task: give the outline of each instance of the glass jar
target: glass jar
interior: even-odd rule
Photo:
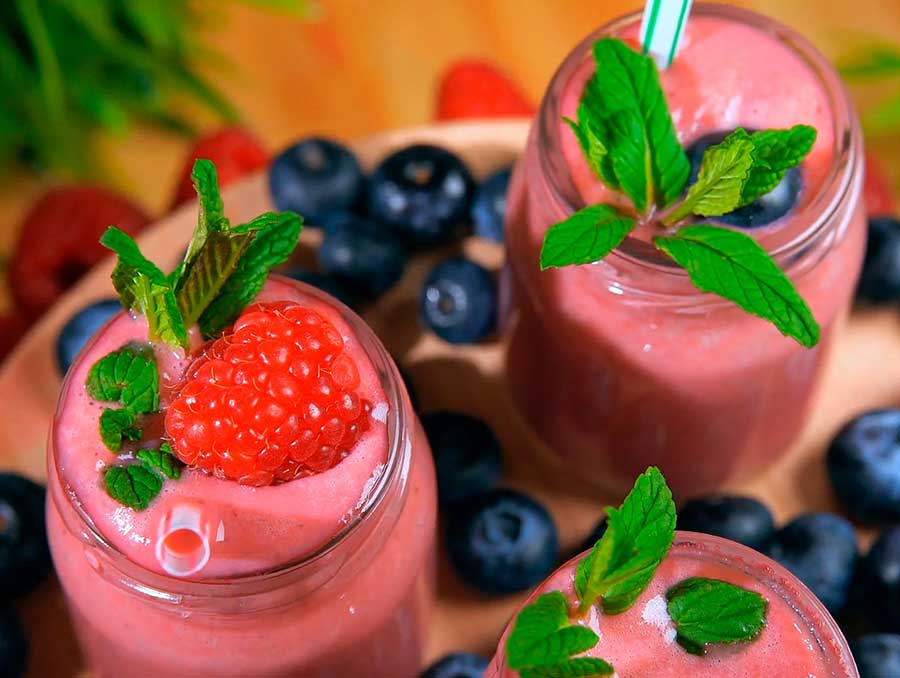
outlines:
[[[804,348],[763,320],[747,314],[723,299],[698,292],[681,269],[635,234],[597,264],[539,271],[538,261],[543,238],[548,228],[586,205],[563,148],[561,117],[567,93],[571,104],[571,83],[592,71],[592,46],[599,37],[633,33],[639,20],[637,13],[615,21],[594,32],[566,58],[551,82],[511,183],[506,229],[509,271],[505,277],[516,313],[506,319],[512,333],[506,372],[515,402],[550,452],[570,470],[611,490],[622,493],[648,465],[660,466],[677,496],[700,494],[769,466],[788,451],[803,427],[814,389],[835,334],[850,307],[864,251],[866,224],[862,201],[863,153],[861,134],[854,110],[835,70],[815,48],[795,32],[757,14],[729,6],[695,5],[688,27],[688,41],[694,22],[722,22],[764,32],[803,63],[825,97],[834,129],[819,132],[833,139],[830,160],[822,169],[818,188],[775,227],[750,230],[793,280],[822,327],[822,341],[813,349]],[[683,144],[711,130],[679,128]],[[763,126],[737,117],[733,125]]]
[[[434,473],[428,444],[394,363],[369,327],[345,307],[313,288],[297,283],[303,294],[332,305],[355,334],[376,371],[387,402],[386,426],[388,451],[383,470],[373,476],[352,514],[329,540],[301,558],[266,571],[225,578],[187,580],[157,573],[128,557],[100,532],[63,476],[58,458],[60,412],[51,431],[48,460],[48,531],[56,569],[64,589],[87,665],[99,676],[280,676],[344,678],[413,676],[419,671],[434,590],[434,538],[436,503]],[[73,374],[84,373],[76,365],[70,372],[59,403],[65,403]]]
[[[591,614],[583,621],[596,632],[601,640],[587,655],[601,657],[613,665],[619,676],[651,676],[655,678],[719,676],[771,676],[775,678],[814,675],[820,678],[859,678],[855,663],[842,631],[824,606],[807,587],[783,567],[754,550],[737,543],[714,536],[688,532],[677,532],[672,548],[648,587],[629,610],[618,615]],[[706,657],[689,654],[674,642],[674,630],[665,611],[665,592],[679,581],[694,576],[722,579],[757,592],[768,600],[766,626],[756,640],[731,647],[708,647]],[[585,553],[564,565],[533,593],[526,605],[542,593],[558,590],[574,601],[574,570]],[[486,674],[490,678],[512,678],[517,674],[506,666],[505,644],[511,625],[504,632],[495,657]]]

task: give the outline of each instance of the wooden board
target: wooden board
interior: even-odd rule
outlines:
[[[414,260],[401,283],[367,312],[365,316],[393,354],[407,368],[423,402],[423,409],[452,408],[480,415],[492,424],[502,441],[507,466],[506,483],[533,493],[550,507],[558,525],[566,557],[579,544],[599,516],[602,506],[618,500],[572,482],[571,475],[536,461],[536,444],[507,398],[502,370],[504,347],[502,341],[479,346],[451,347],[420,328],[415,311],[422,278],[433,262],[453,251],[449,249]],[[838,337],[804,435],[789,456],[765,475],[729,489],[755,494],[770,504],[781,521],[805,510],[833,508],[820,453],[836,429],[853,415],[871,407],[900,404],[900,317],[894,309],[856,313]],[[104,262],[77,285],[32,330],[0,370],[0,465],[42,480],[45,476],[45,441],[60,384],[52,349],[59,329],[70,315],[93,299],[111,295],[111,260]],[[437,609],[428,650],[429,659],[457,648],[492,654],[500,632],[522,596],[486,597],[468,589],[455,578],[441,556]],[[416,141],[441,144],[459,151],[477,175],[511,162],[524,146],[528,123],[522,121],[471,123],[414,128],[369,138],[355,147],[367,168],[391,149]],[[51,678],[76,674],[81,664],[58,583],[52,580],[20,604],[33,642],[29,675]],[[197,209],[190,204],[157,224],[140,238],[141,249],[154,261],[174,264],[193,228]],[[226,214],[235,221],[246,220],[271,207],[263,173],[224,191]],[[467,255],[497,270],[503,262],[502,247],[471,239],[461,246]],[[309,259],[319,236],[312,228],[303,234],[300,260]]]

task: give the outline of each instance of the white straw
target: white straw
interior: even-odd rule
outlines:
[[[659,66],[664,69],[670,66],[676,55],[692,5],[692,0],[647,0],[643,14],[640,35],[644,53],[652,55]]]
[[[209,560],[211,550],[210,543],[211,520],[209,514],[197,505],[190,502],[173,506],[163,517],[159,525],[157,542],[155,551],[158,562],[167,574],[178,577],[185,577],[196,573],[203,569]],[[171,540],[188,537],[187,544],[192,547],[187,550],[181,548],[175,549],[171,547]]]

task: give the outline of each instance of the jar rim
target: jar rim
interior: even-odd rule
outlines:
[[[788,229],[774,229],[758,238],[759,242],[783,268],[795,263],[810,246],[829,231],[829,226],[850,195],[860,193],[862,181],[862,133],[851,101],[838,74],[825,56],[808,40],[792,29],[766,16],[743,8],[713,3],[695,3],[691,16],[717,17],[741,23],[772,35],[801,59],[816,78],[829,102],[833,124],[832,162],[828,173],[809,202],[791,215],[790,219],[809,224],[787,240],[778,237],[779,231]],[[570,214],[585,206],[572,181],[565,158],[561,152],[559,98],[550,94],[562,90],[592,50],[593,44],[601,37],[614,34],[640,20],[642,12],[636,11],[612,20],[589,34],[569,53],[552,77],[538,114],[539,161],[551,195],[565,213]],[[688,273],[641,240],[631,235],[608,256],[613,261],[650,270],[659,274],[686,277]],[[689,296],[701,294],[694,289]]]
[[[388,406],[385,424],[388,452],[384,467],[364,501],[356,507],[353,514],[331,538],[303,556],[264,571],[206,579],[179,578],[156,572],[132,561],[105,536],[76,499],[74,492],[65,489],[56,451],[56,433],[58,414],[54,418],[48,441],[48,463],[54,467],[56,482],[50,490],[54,503],[62,499],[74,513],[84,536],[116,570],[130,580],[131,588],[152,599],[180,604],[187,598],[198,600],[242,597],[267,593],[294,580],[351,540],[370,517],[378,511],[409,465],[412,451],[408,436],[409,426],[401,377],[393,359],[369,325],[346,305],[315,287],[274,273],[270,278],[296,287],[305,295],[332,306],[355,335],[380,378]],[[106,327],[120,317],[118,313],[95,333],[85,350],[96,341]],[[59,393],[65,394],[69,388],[68,375]],[[58,408],[62,407],[65,399],[61,395]]]

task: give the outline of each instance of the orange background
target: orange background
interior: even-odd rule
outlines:
[[[382,130],[427,122],[431,119],[435,84],[443,68],[458,57],[485,57],[503,66],[537,101],[555,68],[570,48],[593,28],[619,14],[642,7],[637,0],[320,0],[318,19],[306,20],[233,3],[210,3],[214,13],[204,32],[205,41],[227,56],[230,63],[207,64],[202,69],[244,113],[246,123],[273,150],[304,134],[324,133],[348,140]],[[778,18],[808,34],[830,57],[844,55],[855,45],[875,38],[900,44],[900,2],[896,0],[746,0],[735,2]],[[116,168],[117,187],[159,216],[171,200],[175,178],[189,146],[189,141],[157,130],[139,129],[127,138],[104,140],[103,152]],[[0,179],[0,253],[8,252],[24,212],[47,182],[30,175],[16,174]],[[900,141],[878,142],[879,152],[900,170]]]

